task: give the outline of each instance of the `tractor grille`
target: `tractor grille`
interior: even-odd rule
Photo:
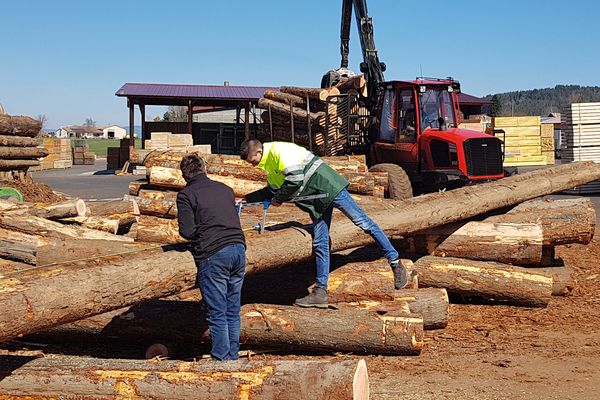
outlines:
[[[464,149],[467,168],[467,172],[469,176],[485,176],[502,174],[503,172],[501,141],[496,138],[491,137],[489,138],[483,138],[469,139],[464,142]]]

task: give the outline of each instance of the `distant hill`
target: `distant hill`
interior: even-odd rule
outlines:
[[[496,94],[500,103],[500,109],[497,116],[511,116],[536,115],[545,116],[552,112],[562,112],[565,107],[572,103],[579,102],[600,102],[600,87],[596,86],[558,85],[553,88],[538,89],[521,91],[516,91]],[[484,97],[487,100],[492,100],[493,95],[488,95]]]

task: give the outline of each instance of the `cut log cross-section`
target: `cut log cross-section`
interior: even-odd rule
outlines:
[[[314,398],[323,399],[344,399],[367,400],[369,396],[369,382],[365,360],[256,360],[250,361],[242,360],[219,363],[209,360],[194,362],[103,359],[78,357],[46,357],[33,360],[23,357],[0,356],[0,398],[13,399],[52,399],[61,397],[83,399],[159,399],[186,400],[200,397],[207,400],[236,399],[245,400],[265,400],[276,399],[285,400]]]
[[[477,261],[448,257],[442,257],[426,256],[416,261],[414,267],[419,275],[419,283],[425,286],[445,288],[450,292],[467,296],[480,297],[492,300],[506,301],[516,305],[543,307],[547,305],[552,294],[552,277],[536,274],[525,268],[516,267],[500,263]]]

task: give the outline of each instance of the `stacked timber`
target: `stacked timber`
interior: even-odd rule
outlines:
[[[73,145],[74,143],[73,152],[73,165],[95,165],[96,156],[94,152],[89,152],[89,145],[86,139],[75,139]]]
[[[561,115],[566,143],[566,149],[562,151],[562,158],[563,162],[588,161],[600,162],[600,102],[593,103],[574,103],[567,107]],[[576,194],[593,193],[600,193],[600,181],[596,181],[576,188],[570,193]]]
[[[505,142],[505,155],[504,166],[525,166],[546,165],[546,155],[542,153],[541,121],[539,116],[523,116],[521,117],[496,117],[494,120],[495,129],[504,131],[504,133],[495,133],[499,138]]]
[[[70,139],[63,139],[45,138],[43,141],[43,147],[48,150],[49,154],[42,163],[42,168],[53,168],[58,169],[71,168],[73,164],[71,143]]]
[[[305,146],[318,155],[335,155],[344,153],[348,145],[348,131],[353,132],[365,128],[364,123],[365,119],[355,118],[359,114],[367,115],[366,108],[359,106],[360,102],[366,98],[366,82],[364,76],[360,75],[352,78],[342,80],[336,86],[328,88],[309,88],[289,86],[283,86],[276,90],[266,90],[263,98],[259,99],[258,106],[264,110],[261,115],[261,122],[259,138],[265,141],[290,141]]]
[[[555,153],[554,130],[554,124],[542,123],[541,126],[541,150],[542,154],[546,159],[546,165],[555,165]]]
[[[36,167],[40,165],[39,159],[48,156],[48,150],[44,148],[39,147],[39,142],[35,138],[41,130],[41,122],[26,116],[10,116],[6,114],[0,114],[0,178],[9,180],[16,179],[23,179],[27,174],[29,167]]]
[[[126,162],[129,161],[130,155],[130,147],[129,149],[130,142],[128,138],[120,139],[119,147],[107,147],[107,170],[118,170],[122,169]]]

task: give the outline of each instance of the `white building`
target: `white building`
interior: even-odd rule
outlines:
[[[121,139],[126,138],[127,134],[125,129],[118,126],[113,125],[105,128],[102,130],[103,134],[102,133],[102,138],[107,139]]]

